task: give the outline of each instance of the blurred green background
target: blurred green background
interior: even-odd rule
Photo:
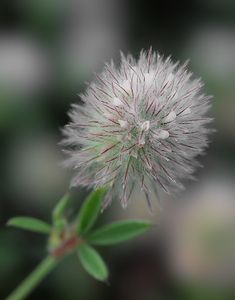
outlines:
[[[171,55],[174,60],[190,60],[190,67],[196,75],[203,78],[206,93],[214,95],[213,106],[210,113],[215,119],[213,125],[218,131],[211,136],[211,144],[206,156],[200,159],[204,165],[204,169],[198,170],[196,174],[198,181],[187,183],[187,190],[177,199],[164,199],[164,208],[161,214],[156,204],[155,214],[151,216],[142,196],[137,194],[124,212],[117,202],[102,215],[100,222],[121,218],[142,217],[151,219],[158,224],[150,233],[133,242],[100,250],[105,256],[111,272],[109,284],[98,283],[83,272],[76,258],[70,256],[28,299],[44,299],[89,300],[93,299],[134,300],[170,299],[175,300],[218,300],[235,299],[235,120],[235,0],[225,0],[157,1],[121,0],[0,0],[0,131],[1,137],[0,160],[0,298],[4,299],[7,295],[46,254],[44,237],[5,227],[6,220],[15,215],[29,215],[50,221],[50,212],[55,203],[68,189],[70,174],[58,166],[63,156],[58,144],[61,138],[60,129],[68,122],[67,111],[71,103],[79,101],[77,94],[85,91],[85,82],[93,79],[93,73],[101,70],[104,62],[113,58],[118,62],[120,50],[131,53],[136,57],[142,48],[148,49],[152,45],[154,49],[165,55]],[[75,210],[79,207],[87,191],[73,190],[72,195],[72,204]],[[67,213],[72,216],[72,210]]]

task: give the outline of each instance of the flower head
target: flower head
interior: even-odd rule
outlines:
[[[147,52],[142,51],[137,61],[131,56],[125,57],[121,54],[121,64],[118,69],[113,63],[107,64],[103,72],[97,76],[95,81],[89,85],[85,93],[81,97],[83,104],[74,104],[69,114],[71,122],[65,127],[63,145],[70,147],[65,165],[74,169],[75,174],[70,186],[85,186],[91,188],[106,186],[109,191],[106,196],[104,206],[108,205],[113,198],[119,198],[123,207],[125,207],[134,188],[139,187],[145,194],[149,202],[149,191],[154,190],[159,186],[168,193],[183,187],[179,180],[189,178],[198,164],[195,159],[197,155],[202,153],[208,142],[207,135],[211,131],[204,126],[211,120],[205,114],[209,107],[209,98],[200,91],[203,85],[199,79],[192,79],[192,74],[186,70],[186,64],[173,63],[170,58],[165,59],[151,50]]]

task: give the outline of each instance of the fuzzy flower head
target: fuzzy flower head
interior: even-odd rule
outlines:
[[[202,84],[199,79],[192,79],[192,74],[186,70],[186,64],[173,63],[170,58],[165,59],[151,50],[147,52],[142,51],[137,61],[131,56],[121,56],[121,64],[119,68],[115,67],[114,63],[107,64],[103,72],[96,76],[96,80],[89,85],[85,93],[81,97],[83,104],[74,104],[69,114],[71,121],[64,129],[64,139],[62,143],[67,149],[68,157],[65,162],[66,166],[74,169],[74,177],[70,186],[84,186],[90,188],[107,187],[108,191],[104,203],[104,207],[108,205],[113,198],[119,198],[123,207],[125,207],[134,188],[139,187],[145,195],[149,203],[149,193],[159,187],[169,194],[183,187],[180,181],[184,178],[189,178],[198,164],[195,159],[197,155],[201,154],[207,145],[207,136],[210,130],[205,126],[210,120],[205,114],[209,107],[208,102],[210,98],[201,93]]]

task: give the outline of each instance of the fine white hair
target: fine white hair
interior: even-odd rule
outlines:
[[[211,131],[206,125],[212,120],[205,115],[210,106],[209,102],[210,98],[203,93],[201,80],[192,78],[192,74],[187,69],[187,63],[180,66],[179,62],[173,63],[169,57],[165,59],[151,50],[141,51],[139,59],[135,60],[130,54],[126,58],[122,53],[120,67],[116,67],[113,62],[106,64],[102,73],[96,76],[96,80],[89,85],[86,91],[81,97],[83,104],[74,104],[69,114],[71,121],[63,130],[64,137],[62,144],[68,156],[64,163],[66,167],[74,168],[74,176],[71,182],[71,186],[84,186],[90,188],[107,187],[108,191],[104,203],[105,208],[113,198],[119,198],[123,207],[126,206],[134,188],[139,187],[144,193],[149,203],[149,192],[160,187],[167,193],[173,193],[182,188],[182,179],[191,177],[194,170],[199,164],[195,159],[198,155],[202,154],[208,143],[207,135]]]

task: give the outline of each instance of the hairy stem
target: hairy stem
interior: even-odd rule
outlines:
[[[51,270],[55,267],[59,260],[51,256],[47,256],[36,268],[28,277],[26,277],[24,281],[5,299],[8,300],[21,300],[26,298],[33,290],[47,275]]]

